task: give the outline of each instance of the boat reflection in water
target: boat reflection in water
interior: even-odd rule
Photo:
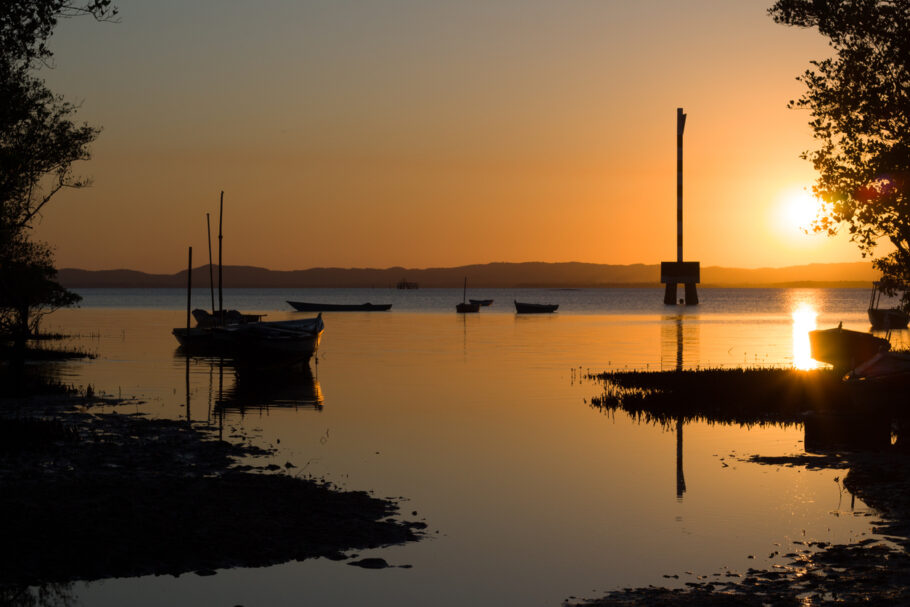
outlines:
[[[277,363],[273,361],[254,363],[246,359],[236,359],[224,357],[210,357],[188,356],[179,348],[174,355],[186,360],[186,412],[188,421],[192,421],[191,406],[191,362],[195,373],[208,375],[207,400],[207,419],[210,423],[214,416],[221,420],[224,416],[238,413],[242,416],[252,411],[265,413],[274,408],[322,411],[324,400],[321,387],[308,362],[302,361]],[[198,405],[194,406],[198,416]]]
[[[821,454],[844,451],[877,451],[886,449],[892,445],[892,420],[886,415],[845,415],[833,413],[812,413],[806,414],[804,421],[804,448],[807,453]]]
[[[214,403],[215,410],[219,412],[237,412],[243,414],[250,410],[263,411],[277,407],[284,408],[322,410],[324,400],[320,385],[308,363],[292,365],[261,367],[246,365],[227,365],[221,364],[220,373],[227,367],[234,375],[233,385],[219,394]]]

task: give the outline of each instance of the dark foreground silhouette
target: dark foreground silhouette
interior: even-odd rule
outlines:
[[[262,566],[314,557],[353,558],[344,552],[417,540],[425,524],[396,521],[397,504],[361,492],[341,491],[319,481],[294,477],[295,467],[290,462],[256,467],[234,467],[235,458],[271,454],[267,450],[215,440],[208,431],[188,427],[185,422],[146,419],[140,416],[72,410],[73,398],[43,399],[40,406],[53,422],[5,416],[0,422],[8,431],[28,438],[0,448],[0,537],[0,592],[31,585],[153,574],[212,573],[218,568]]]

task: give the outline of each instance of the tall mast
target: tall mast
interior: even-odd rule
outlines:
[[[215,316],[216,312],[214,296],[214,284],[213,273],[212,254],[211,237],[210,214],[206,212],[207,227],[208,247],[210,282],[210,288],[212,311],[212,315]]]
[[[222,257],[222,237],[223,201],[223,191],[221,191],[220,201],[219,222],[218,245],[219,277],[219,314],[221,323],[224,324],[223,295],[223,280]]]

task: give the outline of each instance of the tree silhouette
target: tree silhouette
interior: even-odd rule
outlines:
[[[49,65],[52,58],[47,42],[60,18],[88,15],[100,20],[112,20],[117,14],[110,0],[6,0],[0,12],[0,332],[14,337],[20,352],[29,333],[35,331],[43,312],[76,303],[80,297],[65,290],[57,283],[52,251],[45,243],[31,241],[31,231],[36,219],[51,199],[63,188],[82,188],[89,181],[74,174],[72,164],[89,158],[89,145],[99,134],[98,128],[74,122],[75,106],[49,90],[37,73]]]
[[[831,57],[811,62],[811,67],[798,78],[807,89],[799,99],[790,102],[790,107],[810,110],[809,124],[821,146],[802,155],[811,161],[819,174],[813,190],[823,203],[823,209],[814,223],[814,230],[833,234],[844,224],[864,255],[874,256],[877,247],[885,238],[894,249],[873,260],[874,266],[883,272],[883,287],[888,294],[902,293],[902,306],[910,308],[910,121],[910,4],[908,0],[778,0],[768,12],[776,22],[805,28],[815,28],[828,39],[833,52]]]

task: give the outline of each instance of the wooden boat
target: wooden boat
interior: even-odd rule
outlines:
[[[557,304],[547,304],[525,303],[514,301],[517,313],[551,313],[556,311],[560,305]]]
[[[463,302],[456,304],[456,313],[475,313],[479,312],[480,307],[481,303],[473,301],[468,302],[466,299],[466,278],[465,276],[463,291]]]
[[[468,301],[472,304],[477,304],[482,307],[490,306],[494,301],[493,299],[485,299],[481,300],[469,299]]]
[[[392,304],[373,304],[368,302],[363,304],[332,304],[291,301],[286,302],[298,311],[308,312],[363,311],[387,311],[391,309]]]
[[[174,328],[172,332],[184,350],[191,352],[218,354],[247,359],[279,357],[296,360],[308,360],[317,350],[325,327],[320,313],[316,318],[286,321],[254,322],[212,327]]]
[[[878,306],[882,293],[879,282],[873,282],[873,286],[869,306],[867,312],[872,329],[877,330],[904,329],[910,324],[910,315],[898,308],[879,308]]]
[[[854,404],[865,409],[892,409],[897,407],[904,408],[910,386],[910,352],[899,352],[881,351],[846,375],[844,380]]]
[[[830,329],[810,331],[809,336],[811,355],[813,359],[830,364],[836,368],[843,369],[853,369],[870,359],[881,351],[887,351],[890,347],[889,341],[875,336],[870,333],[854,331],[842,328],[842,324]]]

